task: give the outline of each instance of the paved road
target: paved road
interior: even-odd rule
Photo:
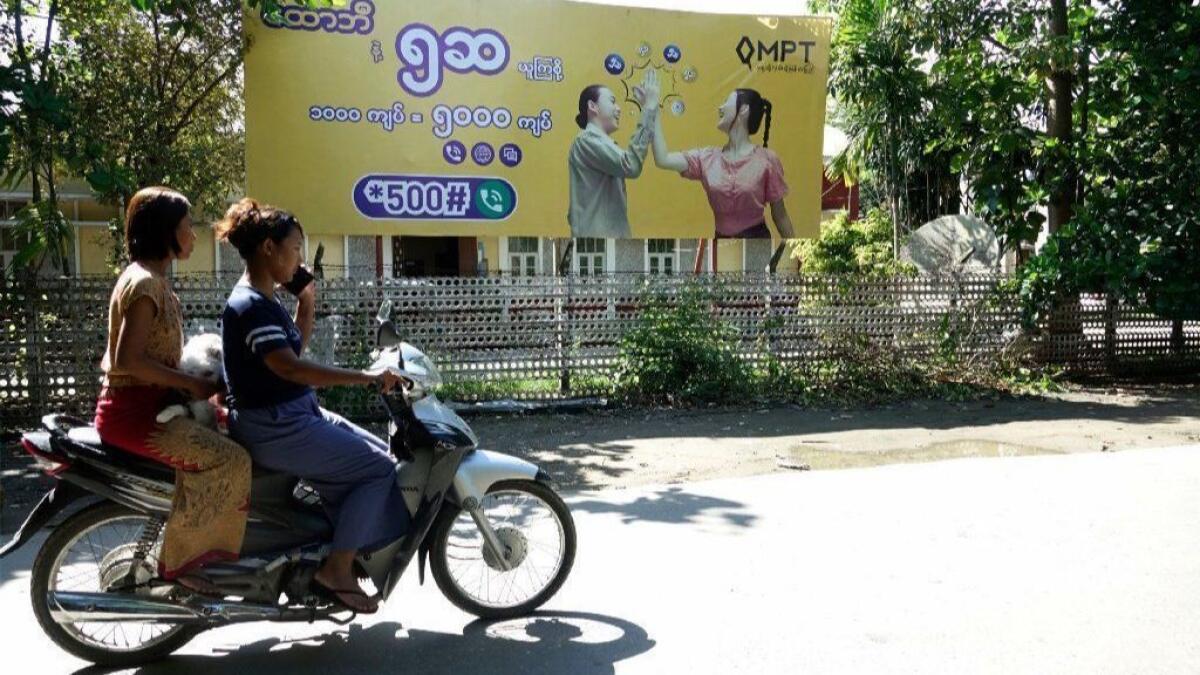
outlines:
[[[322,673],[711,673],[1197,673],[1200,664],[1200,446],[1115,453],[966,460],[854,470],[788,474],[577,495],[572,500],[581,539],[576,571],[546,613],[532,619],[483,625],[448,605],[432,584],[420,588],[409,578],[384,612],[347,629],[326,624],[294,626],[258,624],[220,629],[201,636],[173,659],[138,673]],[[73,673],[86,666],[60,653],[40,634],[28,609],[28,554],[0,569],[0,650],[8,672]]]

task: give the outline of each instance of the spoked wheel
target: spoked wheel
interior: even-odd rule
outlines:
[[[503,546],[512,569],[506,570],[484,544],[483,537],[470,514],[462,509],[444,511],[433,533],[431,572],[441,591],[454,604],[465,611],[483,618],[508,618],[525,615],[538,608],[557,592],[570,572],[576,551],[576,534],[571,514],[562,499],[549,487],[532,481],[506,481],[494,485],[484,497],[481,504],[484,514]]]
[[[157,575],[158,542],[142,562],[133,555],[150,517],[112,503],[104,503],[77,513],[53,531],[37,555],[32,568],[31,599],[34,613],[43,630],[61,648],[82,659],[102,665],[126,667],[145,663],[165,657],[191,640],[202,629],[175,624],[151,623],[76,622],[59,623],[52,617],[48,591],[97,593],[110,592],[127,581],[130,570],[136,583],[148,582]]]

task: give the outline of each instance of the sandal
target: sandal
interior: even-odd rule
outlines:
[[[373,598],[360,589],[338,589],[327,586],[314,576],[310,583],[310,588],[317,595],[329,601],[342,606],[349,610],[359,614],[372,614],[378,611],[378,603],[367,606],[358,606],[346,601],[345,596],[362,599],[369,601]]]

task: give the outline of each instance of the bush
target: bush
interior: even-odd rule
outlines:
[[[805,405],[847,406],[874,405],[918,398],[964,400],[1007,393],[1028,394],[1054,389],[1056,373],[1032,365],[1028,342],[1016,330],[997,336],[995,327],[980,319],[995,302],[1015,302],[1010,294],[1000,293],[981,301],[977,307],[961,307],[946,316],[930,335],[921,336],[917,342],[934,345],[926,357],[911,355],[889,340],[880,341],[856,332],[824,334],[814,354],[785,363],[760,339],[756,358],[743,358],[738,330],[716,318],[712,313],[713,293],[693,284],[674,298],[661,291],[646,293],[638,323],[621,340],[616,395],[632,403],[695,404],[745,402],[787,402]]]
[[[793,257],[799,259],[801,272],[807,275],[838,275],[876,278],[915,275],[916,269],[910,264],[894,260],[891,219],[883,210],[876,208],[870,210],[863,219],[851,222],[847,214],[840,214],[830,221],[821,224],[819,238],[802,241],[793,251]]]
[[[739,337],[736,329],[716,318],[711,311],[712,294],[697,285],[688,285],[675,297],[661,290],[649,290],[642,296],[642,307],[635,325],[621,339],[615,391],[618,397],[637,402],[683,404],[731,402],[749,394],[752,388],[751,369],[738,355]]]

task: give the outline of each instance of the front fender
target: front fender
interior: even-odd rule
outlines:
[[[536,465],[512,456],[492,451],[478,450],[466,456],[460,464],[453,481],[453,494],[456,502],[461,506],[469,497],[480,501],[493,484],[507,480],[533,480],[544,481],[549,476]]]

